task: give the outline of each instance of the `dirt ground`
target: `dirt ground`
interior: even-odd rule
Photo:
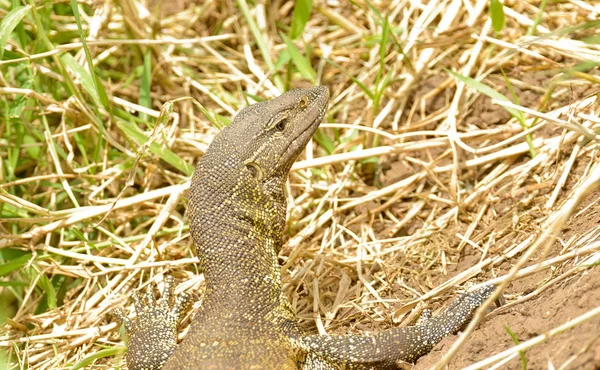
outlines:
[[[505,293],[509,305],[493,311],[469,338],[450,363],[449,369],[461,369],[537,336],[544,335],[550,330],[591,310],[600,306],[600,270],[597,266],[575,272],[551,284],[544,285],[571,268],[573,264],[565,264],[557,268],[548,270],[512,282]],[[600,316],[596,316],[582,324],[560,333],[524,352],[521,357],[517,354],[510,361],[496,366],[501,369],[600,369]],[[600,192],[595,192],[580,206],[577,212],[584,211],[572,217],[559,237],[561,242],[580,236],[600,225]],[[466,121],[485,129],[509,118],[509,114],[499,106],[486,103],[487,98],[480,97]],[[456,335],[445,338],[432,352],[418,360],[413,369],[430,369],[437,363],[457,339]],[[459,263],[451,268],[452,274],[456,274],[474,265],[482,254],[468,245],[463,251]],[[508,195],[497,204],[499,213],[505,215],[517,214],[524,210],[519,205],[525,194],[518,194],[513,197]],[[546,72],[526,72],[516,69],[519,78],[534,85],[543,86],[550,78]],[[527,106],[540,99],[540,95],[530,90],[516,90],[521,103]],[[531,205],[540,204],[546,200],[551,188],[535,192]],[[517,233],[501,240],[503,246],[519,243],[525,235]],[[403,170],[395,162],[386,176],[393,177],[402,176]],[[498,275],[509,273],[511,265],[505,262],[493,271]],[[561,254],[561,244],[557,241],[546,258]],[[590,90],[574,89],[571,97],[588,95]],[[424,93],[437,84],[434,78],[424,85]],[[573,174],[581,175],[586,163],[581,163],[574,169]],[[540,217],[532,206],[529,217]],[[490,220],[490,226],[502,224],[501,220]],[[449,276],[439,275],[439,283],[447,280]],[[536,221],[527,227],[534,233]],[[428,109],[435,110],[437,105],[433,101]],[[509,334],[509,330],[516,336],[518,343]],[[485,236],[489,229],[481,233],[481,237]],[[536,259],[532,259],[530,265],[536,264]],[[564,190],[569,191],[573,183]]]
[[[549,330],[574,318],[600,305],[600,269],[596,267],[567,278],[509,308],[500,308],[491,313],[483,324],[471,335],[450,364],[449,369],[460,369],[516,345],[508,333],[507,328],[522,342],[545,333]],[[527,369],[600,369],[600,317],[596,316],[583,324],[559,334],[525,352]],[[529,294],[535,287],[559,274],[559,271],[548,271],[512,282],[506,294],[512,300],[519,300]],[[572,234],[583,233],[599,224],[600,218],[598,206],[582,214],[568,225],[568,231],[561,236],[566,239]],[[432,352],[418,360],[414,369],[429,369],[435,364],[456,340],[458,336],[449,336],[437,345]],[[521,367],[521,358],[517,356],[509,362],[502,365],[500,369],[517,369]],[[594,195],[590,198],[598,198],[599,194]],[[570,266],[562,266],[566,270]]]

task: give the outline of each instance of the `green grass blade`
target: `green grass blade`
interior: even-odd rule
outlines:
[[[267,44],[254,19],[251,15],[246,0],[236,0],[237,3],[247,23],[268,68],[272,71],[274,71],[274,64],[271,57],[270,53],[270,49]],[[284,85],[282,80],[279,75],[275,74],[273,76],[275,84],[280,90],[284,91]]]
[[[498,0],[491,0],[489,9],[490,15],[492,22],[492,26],[495,32],[499,32],[504,28],[505,24],[505,16],[502,3]]]
[[[275,69],[279,69],[286,65],[291,61],[291,57],[290,53],[288,49],[283,49],[279,54],[275,65]]]
[[[312,0],[297,0],[294,6],[290,32],[289,37],[293,40],[299,37],[302,33],[310,16],[312,8]]]
[[[505,329],[515,344],[515,345],[519,345],[521,343],[516,335],[508,326],[504,326]],[[524,351],[519,351],[519,355],[521,360],[521,368],[524,370],[528,369],[527,368],[527,360]]]
[[[124,354],[126,350],[126,346],[115,346],[110,348],[104,349],[97,352],[90,356],[86,357],[82,360],[73,365],[69,370],[77,370],[85,368],[92,364],[95,360],[103,358],[116,356],[119,355]]]
[[[4,49],[0,49],[0,55],[3,55],[1,54],[2,52],[4,53],[3,57],[0,57],[0,60],[8,60],[20,58],[24,57],[24,55],[8,50]]]
[[[0,277],[4,276],[24,266],[28,263],[31,258],[31,253],[28,253],[10,260],[8,259],[3,262],[0,266]]]
[[[368,7],[373,14],[374,14],[377,19],[375,20],[378,22],[380,22],[383,17],[381,13],[374,4],[370,1],[366,0],[365,2]],[[360,8],[360,5],[355,1],[351,1],[354,5]]]
[[[151,49],[146,47],[146,51],[144,55],[144,60],[143,69],[138,102],[141,106],[148,108],[152,108],[151,87],[151,75],[152,71],[151,60]],[[146,114],[140,112],[140,119],[149,123],[150,123]]]
[[[44,309],[39,313],[46,312],[48,308],[51,310],[56,308],[56,292],[52,283],[48,277],[44,274],[36,270],[35,273],[39,274],[39,278],[37,284],[38,287],[45,293],[46,299],[44,303]]]
[[[92,98],[95,103],[100,106],[102,104],[97,90],[94,83],[93,78],[88,72],[85,68],[84,68],[75,60],[71,54],[65,53],[60,58],[66,67],[75,75],[76,75],[81,84],[86,91]]]
[[[387,46],[389,38],[390,32],[389,22],[388,22],[387,18],[383,18],[383,25],[380,43],[379,48],[379,66],[375,82],[375,87],[373,103],[373,112],[375,116],[378,111],[379,107],[383,94],[391,79],[391,74],[392,70],[391,68],[385,76],[383,82],[381,80],[386,68],[385,63],[385,58],[387,54]]]
[[[322,131],[324,130],[318,129],[313,136],[313,138],[320,146],[324,148],[329,155],[331,155],[335,150],[335,143]]]
[[[222,129],[230,123],[230,121],[223,121],[221,116],[217,114],[212,112],[204,107],[201,103],[195,100],[194,99],[193,103],[200,111],[205,118],[214,126],[218,128],[220,130]]]
[[[547,4],[547,0],[542,0],[539,7],[539,11],[537,12],[536,17],[533,24],[530,26],[527,32],[527,35],[535,35],[537,26],[541,23],[544,12]]]
[[[453,71],[446,69],[447,72],[460,81],[464,83],[469,87],[493,99],[501,101],[512,102],[506,96],[494,90],[488,86],[481,82],[466,76],[461,75]],[[512,108],[504,108],[512,115],[517,118],[521,122],[526,121],[522,112]]]
[[[280,35],[286,44],[291,57],[292,61],[302,76],[307,79],[314,83],[316,80],[316,73],[312,67],[310,61],[305,58],[302,54],[296,47],[290,38],[281,33]]]
[[[373,113],[375,114],[378,112],[380,104],[383,98],[386,89],[392,81],[393,74],[393,70],[391,68],[384,77],[382,81],[378,82],[376,86],[375,85],[376,90],[374,94],[373,103]]]
[[[375,98],[374,93],[364,84],[341,66],[332,60],[328,59],[329,58],[324,58],[325,61],[330,64],[334,66],[344,73],[348,78],[352,80],[353,84],[354,83],[372,100]]]
[[[581,23],[571,26],[560,28],[550,34],[556,36],[562,37],[568,35],[584,30],[596,29],[596,28],[600,27],[600,20],[595,20]],[[593,32],[588,36],[591,37],[598,36]],[[585,36],[582,40],[585,40]]]
[[[30,10],[32,6],[28,5],[27,6],[17,7],[12,10],[6,14],[0,23],[0,60],[2,60],[5,46],[12,32],[27,14]]]
[[[76,20],[77,25],[80,35],[80,37],[87,62],[95,89],[102,105],[110,113],[110,106],[107,94],[103,86],[100,82],[95,72],[94,66],[90,51],[89,51],[86,40],[81,23],[81,22],[77,0],[70,0],[71,7]]]
[[[387,49],[388,37],[390,32],[389,23],[387,19],[388,18],[384,18],[382,31],[380,43],[379,56],[380,59],[379,62],[380,67],[378,71],[378,75],[377,79],[378,81],[382,74],[385,67],[385,58],[387,54]]]
[[[28,285],[27,283],[20,281],[16,281],[13,280],[9,281],[0,281],[0,287],[27,287]],[[0,368],[1,369],[2,369],[1,365]],[[0,308],[1,310],[1,306]]]
[[[512,102],[509,98],[493,89],[481,82],[466,76],[461,75],[448,69],[445,69],[448,73],[471,88],[493,99],[500,100],[498,101]],[[520,111],[514,108],[502,107],[505,109],[514,117],[515,117],[524,130],[530,128],[526,121],[524,114]],[[529,147],[529,151],[532,158],[536,156],[536,151],[533,145],[533,140],[530,134],[525,137]]]
[[[0,327],[5,327],[8,314],[10,311],[9,302],[3,298],[0,302]],[[0,369],[12,369],[17,367],[12,364],[4,348],[0,348]]]
[[[186,175],[190,177],[193,171],[193,167],[186,162],[168,148],[160,146],[158,143],[152,142],[149,147],[149,151],[174,167]],[[119,128],[128,138],[139,146],[146,145],[149,139],[136,125],[125,120],[117,119],[116,122]]]

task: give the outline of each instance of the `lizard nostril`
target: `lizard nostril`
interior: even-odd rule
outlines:
[[[308,97],[306,96],[304,96],[300,99],[299,104],[300,108],[303,108],[307,106],[308,102]]]

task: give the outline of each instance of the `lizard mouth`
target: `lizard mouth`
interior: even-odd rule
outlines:
[[[313,105],[307,110],[307,115],[311,116],[311,111],[318,109],[318,111],[314,119],[308,124],[304,125],[302,131],[298,132],[289,144],[287,149],[280,159],[280,164],[287,167],[283,169],[287,173],[298,156],[306,146],[308,142],[316,130],[319,126],[325,115],[328,98],[326,95],[323,101],[319,98],[311,104]]]
[[[304,90],[302,96],[299,96],[296,102],[302,109],[295,118],[292,124],[292,129],[289,133],[286,148],[280,156],[274,170],[279,175],[286,176],[295,160],[303,150],[323,119],[327,110],[329,98],[329,91],[327,87],[323,86],[317,86],[312,88]]]

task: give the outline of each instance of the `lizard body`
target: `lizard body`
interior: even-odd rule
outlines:
[[[446,335],[457,330],[467,322],[472,312],[493,292],[490,287],[461,296],[442,314],[413,327],[397,328],[370,335],[305,335],[299,327],[289,301],[281,289],[280,268],[277,257],[281,248],[286,208],[284,184],[291,166],[319,125],[326,111],[329,91],[325,86],[319,86],[309,89],[293,90],[272,100],[252,105],[242,110],[228,127],[218,134],[198,164],[191,183],[189,212],[190,228],[206,283],[206,294],[183,342],[177,346],[177,321],[188,299],[181,296],[172,309],[168,302],[171,296],[172,280],[167,281],[162,304],[156,304],[150,296],[145,308],[138,298],[134,302],[139,316],[134,322],[124,319],[129,343],[126,358],[130,370],[153,369],[304,369],[308,370],[381,368],[393,368],[398,360],[412,361],[427,352]]]

